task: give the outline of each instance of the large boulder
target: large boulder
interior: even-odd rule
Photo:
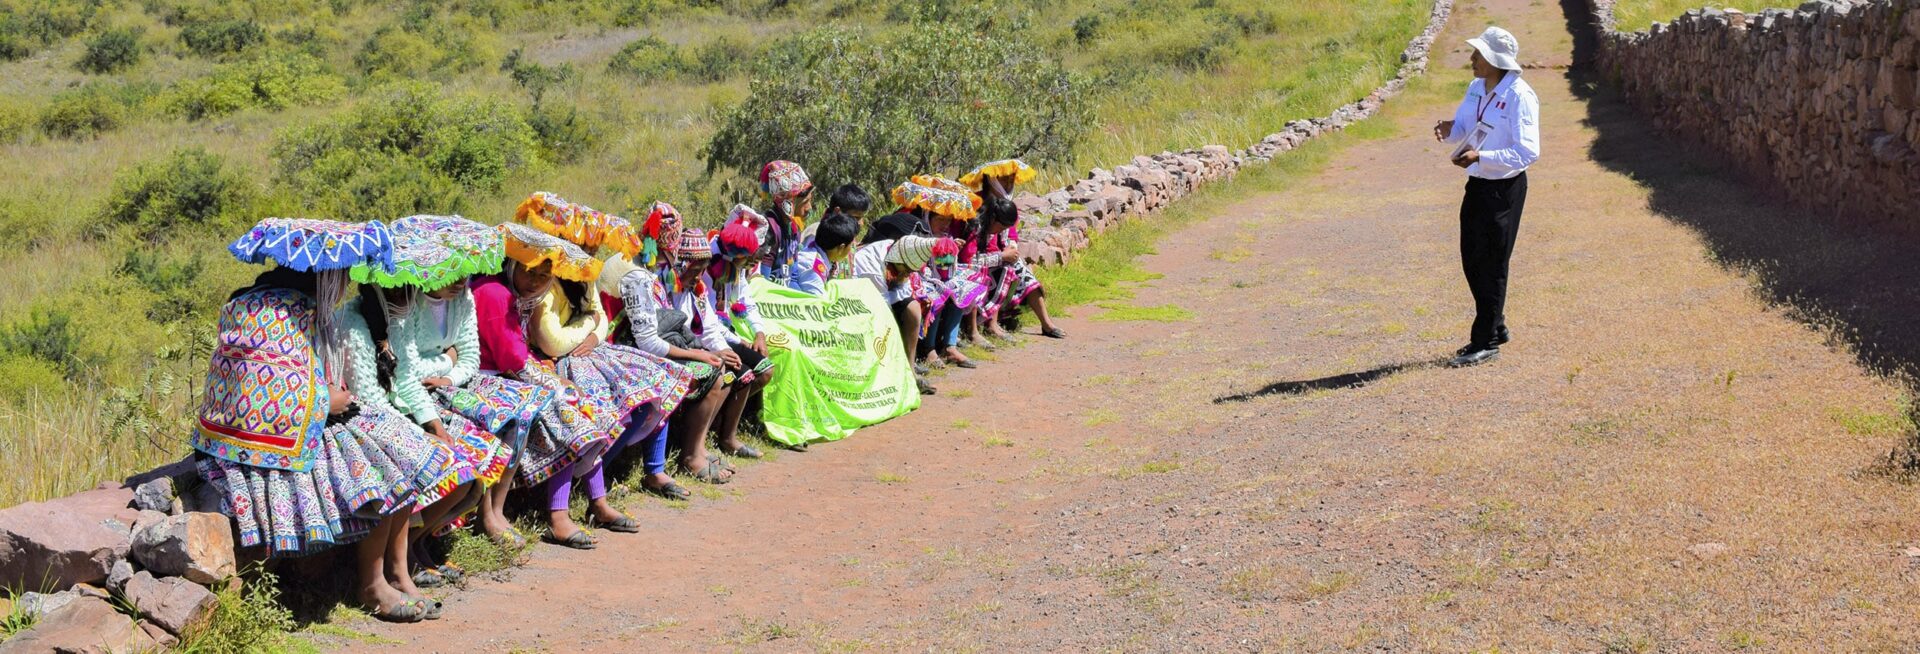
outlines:
[[[63,590],[77,583],[99,584],[104,582],[114,563],[127,556],[132,526],[139,514],[129,507],[133,494],[131,489],[97,489],[45,502],[23,504],[0,511],[0,585],[13,592]]]
[[[165,576],[178,576],[201,585],[212,585],[236,574],[235,542],[230,521],[225,515],[209,513],[187,513],[144,523],[133,537],[132,558],[146,569]]]
[[[117,612],[107,601],[91,597],[81,597],[44,616],[31,628],[0,644],[0,654],[18,654],[55,652],[61,654],[116,654],[154,651],[160,645],[133,620]]]
[[[173,507],[175,499],[175,490],[173,477],[161,477],[146,482],[135,487],[132,508],[145,511],[156,511],[164,513],[169,513]]]
[[[218,601],[214,593],[202,586],[178,577],[157,578],[145,571],[137,572],[127,584],[124,597],[143,617],[174,635],[181,635],[198,625],[210,615]]]

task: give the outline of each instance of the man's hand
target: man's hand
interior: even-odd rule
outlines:
[[[597,334],[590,333],[570,354],[572,356],[583,356],[592,352],[599,343],[599,338]]]
[[[754,340],[752,347],[754,351],[762,355],[766,355],[768,351],[766,344],[766,339],[764,334],[756,334]]]
[[[1476,150],[1468,150],[1453,160],[1454,165],[1464,169],[1469,167],[1480,161],[1480,153]]]
[[[1450,134],[1454,125],[1454,121],[1450,120],[1437,121],[1434,130],[1434,135],[1437,141],[1445,142]]]
[[[449,377],[435,377],[425,378],[421,380],[422,385],[428,388],[438,388],[447,387],[453,385]]]
[[[724,366],[730,369],[737,370],[741,368],[742,362],[737,353],[730,350],[720,350],[713,352]]]

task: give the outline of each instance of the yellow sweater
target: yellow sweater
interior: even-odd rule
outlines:
[[[610,326],[597,293],[590,286],[587,292],[588,314],[576,317],[557,282],[539,304],[532,321],[535,345],[549,358],[559,358],[570,353],[591,335],[596,335],[604,341]]]

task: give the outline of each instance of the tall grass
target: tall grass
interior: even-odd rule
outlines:
[[[1646,31],[1653,22],[1669,22],[1682,15],[1688,10],[1709,7],[1717,9],[1736,8],[1750,13],[1773,7],[1795,8],[1801,3],[1784,0],[1736,0],[1705,3],[1701,0],[1619,0],[1615,5],[1616,29],[1622,31]]]
[[[93,76],[74,69],[86,34],[36,47],[34,56],[0,64],[0,91],[10,115],[31,116],[69,86],[108,84],[124,124],[87,141],[41,134],[31,120],[0,147],[0,228],[0,332],[38,309],[65,308],[86,325],[81,340],[93,365],[49,393],[0,403],[0,505],[64,494],[182,455],[180,422],[159,421],[146,433],[130,433],[110,415],[108,398],[150,385],[155,347],[173,342],[149,306],[164,299],[117,272],[133,248],[175,260],[203,252],[210,260],[193,289],[217,299],[256,271],[223,257],[226,234],[182,230],[151,242],[104,236],[95,223],[115,181],[133,168],[196,147],[240,170],[258,187],[259,211],[298,215],[303,200],[274,179],[273,146],[288,132],[350,111],[395,73],[361,68],[368,39],[382,27],[424,25],[428,36],[467,26],[460,44],[417,38],[435,47],[462,49],[455,63],[412,72],[450,96],[486,94],[524,111],[533,100],[498,63],[514,47],[542,66],[571,65],[578,74],[547,91],[544,102],[575,106],[600,133],[597,146],[512,172],[499,189],[467,192],[468,216],[494,223],[532,190],[549,190],[625,216],[657,199],[677,203],[694,223],[715,224],[731,202],[755,198],[758,187],[748,179],[706,175],[699,153],[713,131],[715,112],[744,98],[747,80],[708,60],[698,71],[645,82],[608,70],[607,62],[633,40],[652,35],[691,54],[718,42],[758,44],[829,20],[894,30],[888,12],[919,11],[940,3],[794,1],[773,9],[746,2],[656,2],[662,10],[634,18],[615,0],[501,0],[486,17],[463,5],[297,1],[242,4],[268,35],[268,46],[310,53],[345,81],[346,97],[305,108],[244,107],[226,115],[191,121],[168,105],[175,89],[201,81],[250,54],[202,56],[188,49],[167,3],[106,3],[88,26],[139,27],[145,54],[130,70]],[[1124,0],[1056,0],[1022,6],[1006,21],[1074,66],[1101,79],[1095,132],[1077,146],[1070,164],[1042,172],[1041,189],[1141,154],[1217,143],[1243,147],[1293,118],[1322,115],[1392,75],[1400,48],[1422,25],[1430,0],[1383,0],[1266,4],[1242,0],[1157,1],[1145,15]],[[175,391],[142,408],[184,416],[193,407]],[[1078,41],[1075,21],[1132,12],[1135,19],[1108,22]],[[1048,274],[1060,292],[1072,293],[1073,277],[1100,273],[1070,266]],[[0,351],[0,372],[37,362]],[[1108,248],[1141,247],[1116,234]],[[1244,21],[1241,27],[1222,28],[1221,17]],[[314,216],[355,219],[398,216]]]

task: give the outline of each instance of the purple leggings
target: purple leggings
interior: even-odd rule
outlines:
[[[643,465],[646,474],[664,473],[665,467],[668,426],[662,415],[647,405],[639,408],[629,415],[629,420],[621,435],[586,474],[578,476],[585,478],[588,497],[593,501],[607,496],[607,488],[604,477],[604,462],[615,457],[629,446],[638,443],[644,448],[645,457]],[[567,511],[575,477],[573,464],[558,472],[546,482],[549,496],[549,511]]]

